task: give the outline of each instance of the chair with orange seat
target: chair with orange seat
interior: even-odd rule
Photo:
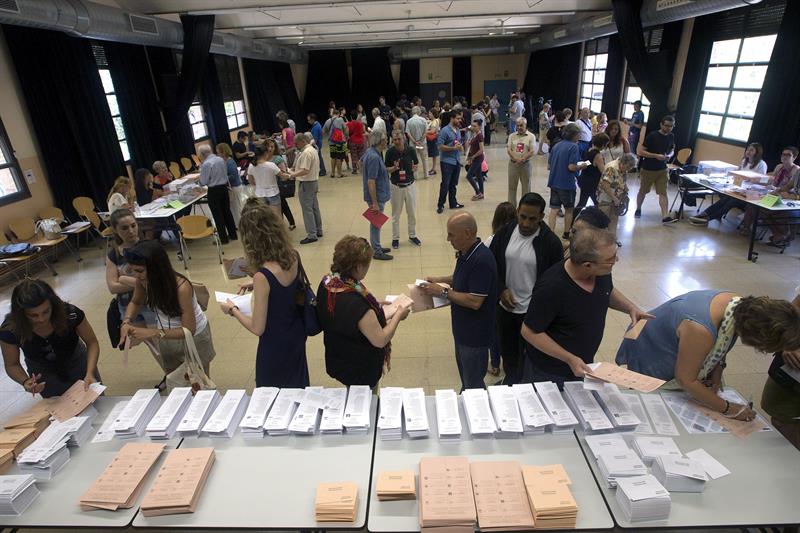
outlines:
[[[38,259],[47,267],[54,276],[58,275],[57,271],[53,268],[51,264],[45,260],[41,253],[42,251],[41,247],[34,246],[27,255],[4,257],[0,260],[0,267],[4,267],[7,271],[15,276],[17,280],[21,279],[17,274],[17,270],[25,268],[25,277],[29,276],[29,265],[34,261]],[[4,232],[0,230],[0,247],[11,244]]]
[[[9,225],[9,229],[13,235],[16,242],[26,242],[32,245],[40,247],[45,250],[52,250],[53,257],[57,260],[56,252],[58,244],[64,243],[67,248],[79,263],[83,259],[72,248],[67,240],[67,236],[60,233],[56,236],[47,237],[40,231],[37,228],[36,222],[30,218],[22,217],[10,221]]]
[[[187,240],[196,240],[211,237],[216,245],[220,264],[222,264],[222,256],[224,253],[221,247],[221,243],[216,229],[212,224],[208,217],[201,215],[188,215],[178,219],[177,223],[180,229],[179,234],[180,240],[181,254],[185,269],[188,269],[187,258],[191,259],[188,252]]]
[[[96,237],[100,237],[106,241],[106,252],[108,248],[109,241],[114,236],[112,228],[105,227],[96,211],[94,202],[91,198],[85,197],[77,197],[72,200],[73,207],[80,217],[91,224],[91,228],[94,232]]]
[[[61,209],[54,206],[39,209],[38,215],[39,219],[51,219],[55,220],[61,224],[64,223],[70,224],[62,229],[64,235],[75,235],[77,248],[79,251],[80,245],[80,235],[85,233],[87,238],[87,245],[91,225],[85,225],[85,222],[81,222],[73,224],[72,225],[70,220],[66,218]]]
[[[199,169],[201,162],[198,155],[196,154],[191,154],[191,157],[195,164],[195,167]]]
[[[192,160],[187,157],[183,157],[179,159],[184,171],[188,174],[192,169],[194,165]]]
[[[169,169],[171,173],[174,177],[176,179],[180,178],[182,174],[180,165],[178,163],[173,161],[169,163]]]

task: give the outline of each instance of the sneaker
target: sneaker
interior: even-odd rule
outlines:
[[[317,234],[317,238],[321,238],[323,237],[323,233],[322,232],[318,232]]]
[[[319,176],[323,177],[327,175],[328,174],[324,171],[321,171],[319,174]]]
[[[635,218],[641,218],[641,209],[636,209],[634,215]]]
[[[560,218],[563,218],[565,216],[564,213],[563,209],[559,208],[558,214],[556,215]]]
[[[383,253],[387,253],[390,252],[390,248],[388,248],[382,247],[381,250]]]
[[[450,207],[450,209],[459,209],[464,208],[464,205],[462,204],[458,204],[458,203],[454,206]]]
[[[689,220],[692,225],[699,226],[707,226],[709,221],[708,218],[701,216],[693,216],[689,218]]]
[[[302,245],[317,242],[317,240],[319,239],[306,237],[300,241],[301,246]]]
[[[399,240],[397,239],[393,239],[391,245],[393,249],[398,249],[399,247]]]
[[[442,214],[443,212],[443,207],[437,207],[437,211],[436,209],[437,214]]]
[[[669,215],[663,218],[662,219],[662,224],[669,224],[676,223],[678,222],[678,218],[671,215]]]
[[[477,201],[482,200],[484,199],[484,195],[480,193],[478,193],[471,198],[471,201]]]
[[[417,246],[421,246],[422,243],[421,242],[417,237],[410,237],[409,240],[411,242]]]
[[[387,253],[376,253],[373,255],[373,259],[385,261],[386,260],[392,260],[393,258],[394,257]]]

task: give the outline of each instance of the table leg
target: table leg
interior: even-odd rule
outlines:
[[[686,188],[682,179],[679,177],[678,189],[680,198],[680,203],[677,216],[678,220],[682,220],[683,213],[684,209],[684,203]]]
[[[755,215],[751,230],[749,246],[747,258],[749,261],[756,262],[758,257],[758,253],[753,251],[754,249],[754,245],[757,232],[759,217],[760,219],[760,208],[756,206],[756,215]]]

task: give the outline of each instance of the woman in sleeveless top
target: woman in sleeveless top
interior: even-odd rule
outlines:
[[[755,416],[751,406],[730,403],[716,395],[721,386],[726,356],[739,337],[743,344],[762,352],[773,352],[800,349],[800,311],[787,301],[771,299],[767,297],[743,297],[731,292],[708,290],[690,292],[672,299],[649,312],[655,317],[630,328],[616,355],[616,364],[627,364],[630,370],[668,381],[668,385],[681,387],[696,401],[730,418],[752,420]]]
[[[251,283],[242,286],[242,292],[253,290],[252,315],[245,315],[230,299],[220,305],[223,312],[233,317],[250,332],[259,337],[256,359],[256,387],[303,388],[310,384],[306,355],[306,340],[305,325],[296,297],[301,280],[299,256],[291,245],[287,231],[282,219],[261,202],[251,198],[245,206],[239,226],[246,258],[251,269],[256,272]]]
[[[578,176],[577,180],[580,191],[580,195],[579,200],[575,208],[577,213],[585,206],[590,198],[595,206],[598,206],[597,192],[601,177],[605,168],[604,160],[601,154],[601,152],[608,143],[609,138],[606,134],[601,133],[592,137],[592,145],[585,155],[586,159],[590,162],[590,166],[585,168]]]
[[[607,164],[614,160],[618,160],[624,153],[631,153],[629,142],[622,134],[620,124],[618,120],[611,120],[607,126],[605,132],[609,137],[609,142],[605,149],[602,152],[605,164]]]

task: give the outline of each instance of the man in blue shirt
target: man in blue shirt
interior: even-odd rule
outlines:
[[[459,176],[461,166],[460,155],[463,149],[461,136],[459,130],[459,114],[455,112],[443,112],[441,120],[443,124],[447,121],[447,125],[440,129],[437,141],[437,145],[440,153],[441,181],[437,209],[438,215],[443,212],[445,199],[449,197],[449,209],[457,209],[465,207],[458,203],[456,196]]]
[[[588,166],[587,162],[580,162],[580,150],[577,142],[581,134],[580,128],[576,124],[572,123],[564,127],[562,131],[562,141],[556,144],[549,155],[550,172],[548,182],[548,186],[551,190],[550,200],[549,204],[551,208],[548,219],[548,224],[554,232],[559,210],[564,206],[564,230],[562,238],[569,239],[569,227],[571,226],[577,186],[576,177],[580,170]]]
[[[475,218],[467,211],[450,217],[447,224],[447,239],[458,253],[453,275],[441,277],[426,277],[426,283],[420,287],[426,294],[449,300],[451,304],[451,319],[455,348],[456,361],[462,384],[462,390],[472,388],[484,388],[484,381],[489,359],[489,352],[494,336],[496,307],[498,299],[498,278],[496,262],[492,253],[477,236],[477,224]]]
[[[389,175],[385,165],[382,153],[387,148],[387,137],[383,131],[374,131],[369,134],[369,147],[362,159],[362,170],[364,199],[373,215],[383,214],[385,202],[389,201],[391,196]],[[380,228],[370,222],[370,243],[373,249],[373,258],[379,260],[390,260],[394,258],[388,252],[390,248],[382,248],[380,241]]]
[[[637,149],[640,139],[641,131],[644,125],[644,114],[642,110],[642,104],[641,99],[633,102],[634,111],[630,120],[624,120],[629,127],[629,143],[631,148],[631,152],[635,154],[637,153]]]
[[[320,162],[320,169],[319,176],[326,176],[326,171],[323,158],[321,153],[323,138],[323,134],[322,127],[314,113],[307,114],[307,123],[312,126],[310,131],[315,143]]]
[[[213,152],[209,145],[203,144],[198,147],[198,155],[201,161],[199,183],[208,188],[207,195],[208,202],[221,244],[228,244],[229,240],[237,240],[237,230],[233,215],[231,211],[228,191],[229,187],[227,169],[224,160]]]

